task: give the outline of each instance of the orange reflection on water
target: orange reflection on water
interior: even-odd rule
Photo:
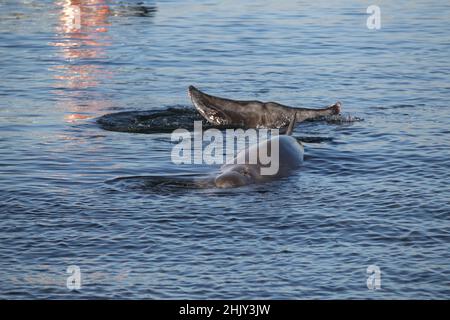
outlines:
[[[77,114],[72,114],[70,115],[66,115],[64,118],[66,122],[75,122],[79,120],[83,120],[91,118],[91,117],[87,115]]]
[[[54,92],[61,98],[62,104],[66,105],[66,111],[75,113],[65,117],[66,121],[72,122],[81,119],[86,119],[86,115],[78,114],[79,110],[84,110],[88,112],[98,111],[99,106],[104,106],[108,104],[106,101],[98,102],[98,94],[93,96],[89,100],[90,91],[85,92],[84,90],[99,87],[103,80],[111,77],[111,71],[106,71],[100,60],[106,57],[105,49],[110,45],[110,39],[107,34],[109,24],[108,19],[111,13],[105,0],[64,0],[55,2],[59,9],[58,16],[58,24],[56,28],[58,40],[50,44],[59,48],[58,52],[64,63],[51,69],[55,74]],[[81,94],[74,94],[73,90],[79,90]],[[73,92],[67,92],[68,88]]]
[[[107,26],[111,25],[107,21],[107,19],[111,14],[109,7],[104,0],[65,0],[56,2],[57,6],[61,7],[61,11],[59,17],[60,23],[58,31],[67,34],[71,33],[86,32],[88,28],[89,33],[107,32]]]

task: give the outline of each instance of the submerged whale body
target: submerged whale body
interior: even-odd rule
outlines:
[[[290,123],[287,129],[286,135],[278,135],[251,146],[238,153],[238,155],[228,163],[222,166],[220,174],[214,180],[215,186],[219,188],[229,188],[264,182],[290,175],[296,169],[303,163],[304,151],[303,145],[291,136],[296,120],[296,114],[294,114]],[[269,164],[277,168],[275,171],[265,175],[263,169],[267,164],[259,157],[263,155],[271,154],[271,161],[276,161]],[[255,162],[250,162],[253,154]]]
[[[296,139],[290,136],[282,135],[278,135],[240,152],[233,161],[240,160],[248,157],[249,153],[256,152],[256,148],[266,150],[271,148],[270,146],[277,142],[279,146],[278,168],[276,173],[272,175],[265,175],[261,174],[261,169],[262,165],[259,158],[257,164],[250,164],[246,163],[240,164],[236,164],[232,163],[223,165],[221,169],[221,173],[214,180],[215,186],[219,188],[230,188],[270,181],[279,178],[289,176],[292,171],[300,167],[303,161],[304,153],[304,148]]]
[[[195,107],[202,116],[210,123],[219,126],[223,125],[250,128],[282,128],[287,126],[294,115],[295,115],[297,123],[298,122],[323,116],[335,115],[340,113],[341,103],[338,102],[326,108],[319,109],[296,108],[287,106],[274,102],[264,102],[253,100],[244,101],[222,98],[206,94],[191,85],[188,89],[188,93]]]

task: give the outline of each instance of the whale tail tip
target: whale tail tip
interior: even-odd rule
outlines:
[[[188,90],[188,94],[191,95],[194,91],[198,91],[197,90],[193,85],[189,85]]]
[[[342,105],[343,104],[339,101],[336,102],[336,103],[331,106],[330,107],[331,111],[332,109],[332,114],[340,114]]]
[[[188,94],[190,95],[194,94],[201,95],[207,95],[201,91],[196,87],[193,85],[189,85],[188,90]]]

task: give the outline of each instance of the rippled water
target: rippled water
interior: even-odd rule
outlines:
[[[370,31],[366,26],[368,1],[228,1],[217,4],[213,1],[72,1],[0,0],[0,298],[375,298],[450,298],[450,154],[449,150],[450,46],[449,3],[444,1],[381,2],[382,29]],[[305,143],[306,159],[303,168],[290,177],[270,183],[229,190],[199,187],[192,181],[218,171],[217,166],[177,165],[170,162],[170,133],[141,134],[105,131],[94,120],[105,114],[124,111],[144,111],[191,105],[185,90],[191,84],[218,96],[276,101],[293,106],[320,107],[341,100],[344,112],[366,119],[355,123],[304,122],[296,127],[295,136],[315,138]],[[82,289],[73,291],[66,289],[67,266],[81,267]],[[381,268],[381,289],[373,292],[366,287],[367,267],[374,264]],[[80,29],[73,21],[75,6],[81,9]]]

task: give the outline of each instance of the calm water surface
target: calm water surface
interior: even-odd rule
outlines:
[[[450,4],[445,1],[380,1],[383,28],[377,31],[366,28],[368,1],[226,1],[218,5],[213,1],[72,1],[0,0],[0,298],[281,298],[292,299],[317,298],[450,298],[450,65]],[[170,159],[170,133],[139,134],[104,131],[94,120],[107,113],[144,110],[191,105],[186,93],[190,83],[219,96],[277,101],[293,106],[320,107],[341,100],[344,112],[366,119],[352,124],[303,123],[296,128],[295,135],[324,138],[321,143],[305,143],[306,157],[305,166],[291,177],[271,183],[229,190],[191,188],[181,181],[216,171],[218,166],[174,165]],[[382,289],[375,291],[368,290],[366,268],[373,263],[382,269]],[[71,291],[66,288],[67,266],[78,265],[82,273],[82,289]],[[77,7],[81,11],[80,29],[73,20]]]

